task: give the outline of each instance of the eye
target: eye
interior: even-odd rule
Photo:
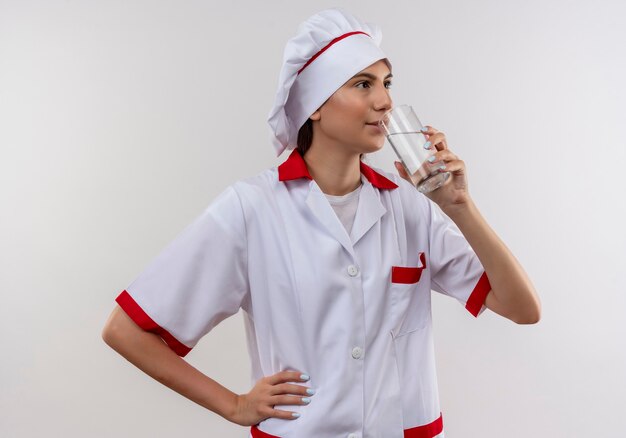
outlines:
[[[385,84],[387,89],[391,88],[392,82],[393,81],[386,81]],[[362,84],[367,84],[369,89],[370,83],[369,81],[364,81],[357,84],[356,85],[357,87]]]

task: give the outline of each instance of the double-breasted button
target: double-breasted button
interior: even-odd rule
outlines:
[[[357,275],[359,271],[357,266],[353,265],[349,265],[347,269],[349,275],[353,277]]]

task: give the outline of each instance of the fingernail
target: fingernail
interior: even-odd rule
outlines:
[[[300,378],[301,380],[305,380],[305,381],[310,379],[310,376],[307,374],[301,374]]]
[[[424,146],[424,149],[429,149],[431,145],[431,143],[432,142],[428,141],[424,144],[423,148]]]
[[[424,127],[422,127],[421,130],[423,132],[427,132],[428,130],[428,128]]]
[[[293,412],[292,415],[292,417],[296,418],[300,417],[300,414],[295,412]]]
[[[311,399],[312,398],[307,397],[303,397],[302,400],[303,403],[310,403]]]
[[[436,157],[434,155],[428,158],[429,163],[430,162],[433,163],[435,161]]]
[[[306,393],[307,391],[307,394],[311,395],[315,394],[316,391],[315,390],[311,388],[307,388]]]

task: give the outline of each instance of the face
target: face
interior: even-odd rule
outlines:
[[[384,113],[391,109],[393,104],[390,93],[391,81],[391,75],[386,63],[381,59],[355,75],[343,85],[314,113],[310,117],[313,121],[313,144],[319,143],[328,147],[343,147],[347,152],[360,153],[368,153],[378,151],[384,144],[384,132],[375,125],[382,119]]]

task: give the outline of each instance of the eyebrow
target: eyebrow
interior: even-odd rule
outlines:
[[[354,76],[353,79],[362,76],[368,77],[370,79],[375,80],[377,79],[375,75],[368,73],[367,73],[363,72],[365,73],[360,73]],[[383,79],[387,79],[392,77],[394,76],[390,73]]]

